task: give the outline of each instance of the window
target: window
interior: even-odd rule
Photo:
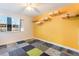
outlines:
[[[0,32],[11,32],[24,31],[22,30],[23,28],[22,25],[23,27],[22,19],[15,17],[2,16],[0,16]]]

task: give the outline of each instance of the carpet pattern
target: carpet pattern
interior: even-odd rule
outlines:
[[[5,45],[1,45],[0,48],[0,56],[79,56],[79,53],[65,48],[54,45],[46,42],[35,39],[29,39],[27,40],[21,41],[9,44]]]

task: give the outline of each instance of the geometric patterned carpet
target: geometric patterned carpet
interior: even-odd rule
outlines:
[[[29,40],[21,41],[17,42],[5,45],[0,46],[0,56],[79,56],[79,53],[65,48],[54,45],[46,42],[35,39],[27,39]]]

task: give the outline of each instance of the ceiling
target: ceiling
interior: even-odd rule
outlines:
[[[21,14],[29,16],[34,16],[38,15],[42,13],[48,12],[52,10],[55,10],[66,5],[68,5],[68,3],[34,3],[36,4],[35,9],[30,11],[26,9],[27,5],[24,3],[0,3],[0,12],[4,12],[15,13]]]

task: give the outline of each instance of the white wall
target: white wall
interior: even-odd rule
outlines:
[[[23,15],[13,13],[9,12],[0,11],[0,15],[9,16],[18,17],[22,17],[20,18],[24,19],[24,31],[22,32],[0,32],[0,45],[5,44],[6,44],[18,41],[23,40],[29,39],[32,38],[32,21],[31,17]]]

